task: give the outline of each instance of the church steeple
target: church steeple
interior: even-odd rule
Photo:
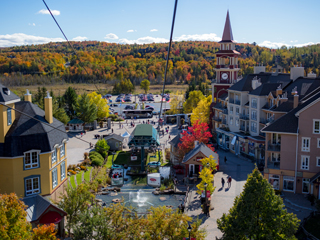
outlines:
[[[233,36],[232,31],[231,24],[229,16],[229,11],[227,11],[227,13],[224,29],[222,39],[221,43],[222,42],[233,42]]]

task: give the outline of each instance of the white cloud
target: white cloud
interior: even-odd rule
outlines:
[[[38,44],[42,44],[52,42],[60,42],[65,41],[64,39],[60,38],[50,38],[37,36],[22,34],[24,33],[14,33],[16,34],[12,34],[0,35],[0,47],[7,47],[25,45]]]
[[[72,39],[74,41],[82,41],[87,40],[87,37],[78,36]]]
[[[44,9],[41,10],[37,13],[42,14],[50,14],[48,10]],[[58,10],[51,10],[51,13],[54,15],[60,15],[60,11]]]
[[[157,32],[159,30],[155,29],[151,29],[150,32]]]
[[[264,41],[261,43],[257,45],[262,46],[275,49],[280,48],[283,46],[290,47],[301,47],[311,45],[317,44],[318,43],[311,42],[300,44],[287,44],[283,42],[274,42],[268,41]],[[296,41],[290,41],[291,43],[296,42],[298,42],[298,40],[294,40]]]
[[[221,38],[217,36],[217,35],[213,33],[208,33],[210,34],[202,34],[186,35],[182,35],[179,37],[177,37],[173,40],[176,41],[220,41],[221,39]]]
[[[116,39],[120,38],[116,35],[112,33],[108,33],[110,34],[107,34],[105,38],[108,39]]]
[[[134,30],[129,30],[126,32],[134,32]]]
[[[135,40],[130,40],[123,38],[124,39],[119,39],[119,43],[122,44],[132,44],[136,43],[139,44],[156,43],[165,43],[169,41],[168,39],[162,38],[156,38],[148,36],[146,37],[142,37]]]
[[[29,26],[36,26],[36,24],[34,23],[28,23]]]

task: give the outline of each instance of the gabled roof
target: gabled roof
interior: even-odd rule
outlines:
[[[309,78],[299,77],[293,82],[287,86],[282,89],[285,91],[287,91],[288,95],[288,99],[289,97],[290,99],[292,90],[296,87],[296,90],[300,98],[302,98],[307,95],[314,91],[316,88],[320,87],[320,79],[313,79]]]
[[[172,139],[169,143],[170,144],[174,146],[175,147],[177,147],[180,142],[181,144],[180,135],[179,133],[177,136]]]
[[[203,143],[198,144],[193,150],[192,150],[185,155],[182,162],[184,163],[186,162],[192,157],[199,152],[202,152],[206,157],[210,157],[208,156],[212,155],[212,157],[215,153],[208,147]]]
[[[57,210],[63,215],[67,215],[67,213],[61,209],[51,203],[43,197],[39,195],[36,195],[27,197],[21,199],[27,206],[26,210],[27,216],[27,221],[30,222],[37,221],[50,206],[54,207]]]
[[[111,134],[103,138],[106,140],[113,139],[117,140],[121,142],[123,142],[124,138],[124,137],[121,136],[116,134]]]
[[[8,89],[8,88],[1,84],[0,85],[0,102],[7,104],[15,102],[20,101],[20,97],[19,97]]]
[[[224,29],[222,39],[220,42],[233,42],[233,36],[232,31],[231,24],[229,16],[229,11],[227,11],[227,13]]]
[[[81,120],[77,118],[75,118],[71,120],[67,123],[70,124],[81,124],[85,123]]]
[[[249,93],[250,95],[263,96],[268,96],[270,92],[274,91],[279,85],[278,83],[266,83],[264,84],[263,84],[254,90]]]
[[[17,102],[14,107],[18,110],[15,114],[16,118],[5,137],[5,143],[0,143],[0,157],[9,157],[22,156],[24,152],[34,149],[43,152],[49,152],[53,150],[56,144],[62,145],[63,141],[68,139],[64,124],[57,119],[53,118],[53,122],[48,126],[45,117],[45,112],[36,105],[32,103],[27,101]],[[27,116],[20,113],[21,112],[25,113],[30,116],[41,121],[37,121]],[[60,130],[53,129],[55,128]]]

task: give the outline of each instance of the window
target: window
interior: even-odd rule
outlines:
[[[313,120],[313,133],[316,134],[320,134],[320,120]]]
[[[316,157],[316,163],[319,168],[320,166],[320,157]]]
[[[116,148],[119,148],[119,142],[116,142],[115,145]]]
[[[239,118],[236,118],[235,121],[235,125],[238,126],[239,126]]]
[[[301,156],[301,169],[304,170],[308,170],[309,168],[309,163],[310,157],[308,156]]]
[[[54,164],[57,160],[57,148],[54,148],[54,152],[53,150],[52,155],[51,161],[52,159],[52,164]]]
[[[239,108],[237,106],[236,111],[236,115],[239,115]]]
[[[230,114],[233,114],[233,106],[230,106]]]
[[[302,180],[302,193],[309,193],[309,189],[310,179],[304,178]]]
[[[269,182],[273,187],[275,190],[279,190],[279,188],[280,176],[278,175],[269,175]]]
[[[257,123],[253,122],[251,122],[251,131],[253,132],[257,132]]]
[[[320,138],[317,138],[317,148],[320,148]]]
[[[40,192],[40,176],[32,176],[25,178],[25,195],[27,196],[35,194],[39,194]]]
[[[61,176],[61,181],[65,179],[65,161],[63,161],[60,165],[60,171],[61,175],[60,178]]]
[[[252,98],[251,101],[251,107],[253,108],[257,108],[257,99],[256,98]]]
[[[284,176],[283,179],[283,190],[286,191],[294,191],[294,177]]]
[[[310,138],[302,138],[302,149],[300,149],[304,152],[309,152],[310,150]]]
[[[60,157],[62,158],[65,154],[65,143],[63,143],[60,149]]]
[[[12,123],[12,121],[11,108],[7,108],[7,124],[9,127]]]
[[[233,125],[233,117],[230,117],[230,125]]]
[[[251,110],[251,119],[253,120],[257,120],[257,111],[253,110],[252,112]]]
[[[27,169],[38,168],[39,166],[38,151],[33,151],[29,152],[26,152],[24,155],[24,169]]]
[[[54,189],[57,185],[58,184],[57,181],[57,168],[54,168],[52,171],[52,189]]]
[[[281,134],[275,133],[273,133],[272,136],[272,144],[280,144],[281,142]]]

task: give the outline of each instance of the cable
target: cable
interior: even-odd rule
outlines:
[[[59,24],[52,13],[50,9],[46,3],[45,0],[43,0],[43,2],[48,10],[53,19],[60,30],[64,37],[68,43],[69,45],[72,49],[74,53],[77,57],[83,68],[89,77],[89,74],[82,62],[80,58],[76,52],[72,45],[69,41],[65,34],[61,28]],[[94,81],[93,82],[94,86],[96,87],[99,93],[101,93],[99,89],[96,85]]]
[[[168,50],[166,62],[165,72],[164,79],[162,94],[161,99],[160,111],[159,114],[158,129],[160,129],[160,121],[162,112],[162,108],[164,92],[166,82],[167,70],[168,63],[169,59],[170,52],[172,41],[173,32],[174,28],[175,19],[176,11],[178,0],[175,0],[174,12],[173,14],[172,25],[171,29],[169,45]]]
[[[91,143],[76,136],[70,133],[67,133],[67,132],[52,126],[48,123],[44,122],[29,115],[21,111],[11,107],[7,105],[0,102],[0,105],[2,105],[15,111],[32,119],[42,123],[58,131],[65,133],[70,136],[75,137],[77,139],[87,143],[91,144]]]

